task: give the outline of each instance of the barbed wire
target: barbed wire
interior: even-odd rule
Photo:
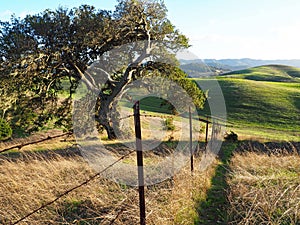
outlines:
[[[166,116],[158,115],[144,114],[140,114],[141,117],[145,117],[160,118],[164,118],[162,119],[167,118],[173,118],[177,116],[170,116],[164,115]],[[119,119],[120,121],[126,119],[131,118],[129,117],[133,117],[136,115],[132,114],[130,115],[129,115],[122,117]]]
[[[162,116],[156,115],[144,114],[139,115],[142,117],[149,117],[162,118],[173,118],[176,116]]]
[[[86,185],[98,177],[112,167],[131,154],[137,150],[133,150],[122,156],[105,168],[99,172],[91,176],[86,180],[75,186],[67,190],[60,194],[52,200],[48,202],[43,204],[39,207],[33,210],[14,222],[10,224],[15,225],[23,221],[34,214],[47,207],[53,204],[65,196],[74,191],[85,185]],[[45,138],[38,140],[30,142],[12,146],[5,149],[0,150],[0,153],[2,153],[10,150],[16,148],[20,149],[24,147],[24,146],[31,145],[39,143],[56,138],[66,136],[64,135],[69,135],[74,134],[70,131],[65,133],[53,136],[49,136]],[[175,116],[162,115],[140,114],[141,117],[163,118],[174,118]],[[119,119],[122,120],[136,116],[133,114],[131,114],[121,118]],[[212,123],[211,121],[205,120],[198,117],[198,120],[204,122]],[[124,210],[120,210],[120,211],[114,220],[116,220],[119,215]],[[81,149],[81,146],[77,144],[78,148]]]
[[[44,138],[38,140],[20,144],[14,145],[4,149],[0,150],[0,154],[16,148],[20,150],[22,148],[26,146],[40,143],[50,140],[68,135],[72,135],[74,133],[70,131],[62,134],[52,136],[48,136]],[[142,114],[139,115],[142,117],[148,118],[146,117],[155,118],[161,118],[165,119],[169,118],[173,118],[176,116],[171,116],[163,115],[165,116],[160,115]],[[200,122],[209,123],[213,123],[213,122],[206,119],[204,119],[200,117],[198,117],[198,119]],[[120,121],[123,120],[133,117],[134,117],[134,114],[130,114],[132,115],[128,115],[119,119]],[[219,125],[224,126],[231,127],[235,127],[232,125],[225,124],[221,123],[218,123]],[[217,119],[216,116],[215,119]]]
[[[134,117],[134,115],[129,115],[119,118],[120,121],[123,120],[127,119],[131,117]],[[110,120],[111,122],[113,121],[111,120]]]
[[[32,215],[45,208],[51,205],[63,197],[74,191],[83,186],[87,184],[98,177],[99,176],[115,165],[129,155],[136,151],[137,150],[133,150],[122,156],[114,162],[99,172],[93,175],[89,178],[83,182],[78,185],[71,188],[60,194],[54,199],[42,205],[24,216],[11,224],[14,225],[15,225],[21,222]],[[78,147],[81,148],[80,144]]]
[[[235,126],[232,123],[228,122],[223,119],[216,117],[211,117],[210,120],[206,118],[201,118],[201,116],[197,116],[199,117],[194,117],[194,119],[204,123],[212,124],[215,123],[219,124],[219,125],[233,128]],[[170,116],[164,115],[165,116],[160,115],[142,114],[140,114],[141,117],[145,117],[145,118],[149,117],[156,118],[160,118],[165,119],[177,117],[174,115]],[[134,117],[134,114],[132,114],[120,118],[119,121],[121,121],[129,118]],[[112,119],[111,122],[113,122]]]
[[[20,149],[19,150],[24,147],[30,145],[36,144],[46,141],[51,140],[56,138],[61,137],[68,135],[72,135],[74,133],[70,131],[62,134],[52,136],[48,136],[44,138],[37,140],[25,143],[14,145],[4,149],[0,150],[0,154],[16,148]]]

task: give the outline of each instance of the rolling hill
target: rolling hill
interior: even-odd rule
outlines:
[[[229,72],[232,70],[224,65],[218,64],[213,64],[207,65],[206,63],[202,62],[193,62],[191,63],[183,64],[179,67],[186,73],[187,73],[189,77],[193,77],[194,78],[214,76],[221,74],[225,72]]]
[[[287,82],[299,82],[300,80],[300,69],[294,67],[282,65],[267,65],[265,66],[260,66],[247,69],[243,70],[235,71],[223,74],[223,76],[234,78],[238,78],[242,79],[242,78],[250,80],[262,81]]]
[[[283,67],[290,67],[292,73],[292,71],[297,70],[296,73],[298,73],[298,70],[292,67],[300,68],[300,60],[260,60],[245,58],[243,59],[218,59],[220,60],[212,59],[198,59],[188,60],[180,59],[180,68],[187,73],[189,77],[198,78],[204,77],[215,76],[226,73],[231,73],[231,71],[238,71],[233,74],[246,73],[250,73],[254,76],[252,67],[259,67],[267,65],[274,65],[273,69],[278,70],[289,70]],[[269,73],[273,73],[275,71],[267,70],[266,67],[264,72],[260,67],[257,72],[269,75]],[[275,68],[279,66],[281,68]]]
[[[241,134],[250,135],[261,138],[265,138],[287,140],[300,140],[300,69],[288,66],[276,65],[267,65],[233,72],[217,77],[218,83],[222,89],[226,104],[228,121],[234,124],[233,130]],[[211,79],[207,78],[205,79],[198,79],[199,82],[205,82],[209,90],[209,98],[219,97],[212,95],[214,87]],[[209,107],[207,104],[201,113],[205,114],[209,114]]]

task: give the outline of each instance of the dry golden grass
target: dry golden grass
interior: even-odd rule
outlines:
[[[231,172],[228,177],[227,181],[229,186],[228,193],[229,206],[228,211],[230,224],[270,224],[274,225],[285,224],[300,224],[300,158],[298,154],[294,153],[279,155],[249,152],[243,153],[235,153],[230,165]]]
[[[229,224],[300,224],[300,158],[295,148],[279,150],[277,144],[271,144],[275,149],[273,155],[270,147],[263,153],[251,146],[243,152],[236,152],[230,161],[229,169],[226,173],[226,189],[228,203],[227,212]],[[52,201],[60,194],[86,180],[95,173],[84,159],[78,153],[70,154],[70,148],[65,155],[63,150],[51,152],[37,151],[33,154],[28,148],[21,154],[16,154],[12,157],[5,155],[0,155],[0,224],[10,224],[47,202]],[[139,224],[139,218],[138,195],[137,188],[115,183],[102,177],[98,177],[92,181],[63,197],[56,202],[27,218],[18,224],[117,224]],[[171,179],[155,185],[147,187],[145,191],[146,196],[147,224],[156,225],[191,225],[198,221],[202,201],[206,201],[207,193],[212,184],[212,179],[221,161],[215,158],[210,167],[204,171],[199,171],[200,158],[195,159],[195,170],[192,176],[189,168],[189,164]],[[146,153],[145,160],[150,163],[154,163],[166,156]],[[45,147],[49,149],[61,145],[60,140],[56,140],[43,145],[34,146],[34,150]],[[135,154],[125,158],[122,162],[134,163]],[[117,154],[118,143],[111,146],[113,152]],[[213,203],[211,207],[217,207]]]
[[[0,156],[0,224],[10,224],[37,208],[43,204],[54,199],[60,194],[86,180],[95,173],[80,155],[66,155],[34,153],[26,153],[26,152],[12,159],[4,156]],[[18,224],[124,224],[137,224],[139,220],[138,193],[136,188],[129,187],[125,185],[118,184],[103,178],[99,177],[62,198],[53,204],[43,209]],[[171,180],[146,188],[147,224],[159,225],[172,224],[193,224],[198,215],[196,202],[200,199],[205,197],[206,190],[210,187],[210,179],[214,171],[212,167],[205,172],[195,171],[192,177],[188,166]],[[197,169],[197,160],[194,165]]]
[[[1,204],[0,213],[0,222],[3,224],[8,224],[18,219],[44,203],[52,200],[59,194],[72,187],[77,185],[88,178],[93,173],[85,162],[80,157],[66,158],[57,155],[50,158],[46,158],[36,154],[24,158],[11,161],[2,160],[0,167],[1,172],[0,177],[1,182],[0,187],[0,200]],[[44,209],[28,218],[25,222],[19,224],[66,224],[71,223],[76,219],[80,220],[83,216],[86,218],[94,218],[90,221],[102,221],[113,216],[113,212],[118,208],[119,203],[128,197],[116,184],[104,180],[91,182],[91,183],[75,191],[51,206]],[[114,193],[114,197],[110,197],[110,193]],[[106,210],[107,214],[102,213]]]
[[[200,171],[198,166],[196,166],[192,176],[189,166],[182,169],[174,178],[173,184],[172,188],[168,194],[161,197],[167,197],[165,203],[156,205],[156,207],[161,208],[153,218],[149,217],[150,224],[156,224],[160,225],[169,224],[180,225],[178,224],[190,225],[194,224],[198,217],[198,212],[197,210],[199,201],[205,199],[207,190],[211,187],[211,178],[214,174],[214,171],[217,164],[216,159],[211,167],[204,171]],[[195,160],[195,165],[200,165],[199,164],[199,158]],[[157,198],[152,198],[156,200],[157,202]]]

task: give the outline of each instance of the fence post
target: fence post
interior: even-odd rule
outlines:
[[[144,179],[143,160],[142,144],[141,139],[141,132],[140,113],[140,103],[138,100],[134,105],[133,110],[134,108],[134,122],[135,126],[136,144],[137,157],[138,175],[139,196],[140,214],[140,225],[145,225],[146,223],[145,201],[144,186]]]
[[[189,143],[190,153],[191,167],[191,171],[192,173],[194,169],[193,160],[193,153],[192,138],[192,118],[191,111],[191,107],[189,107],[189,120],[190,136]]]
[[[205,148],[207,146],[208,142],[208,128],[209,124],[208,117],[207,115],[206,127],[206,131],[205,142]]]

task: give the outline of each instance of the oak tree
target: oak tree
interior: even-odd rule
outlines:
[[[71,9],[60,8],[56,10],[46,10],[36,15],[28,15],[22,19],[14,17],[8,22],[1,22],[0,39],[0,87],[1,109],[2,117],[8,119],[16,126],[22,127],[26,130],[33,130],[43,126],[47,122],[56,118],[56,124],[70,128],[70,113],[73,96],[79,82],[83,82],[89,90],[98,90],[98,99],[95,110],[96,121],[105,128],[110,139],[116,138],[112,124],[117,119],[110,112],[116,100],[130,83],[144,76],[163,75],[179,83],[190,95],[198,108],[203,106],[204,96],[195,83],[187,79],[186,75],[178,69],[176,64],[165,63],[164,59],[173,60],[177,51],[189,47],[188,39],[176,29],[174,25],[167,19],[167,10],[163,1],[155,0],[119,0],[114,11],[98,10],[94,6],[85,5]],[[89,67],[98,63],[102,60],[101,69],[96,79]],[[116,52],[123,52],[115,58],[111,57],[110,53],[119,48],[124,48]],[[58,95],[63,89],[65,94],[67,86],[67,94],[63,98]],[[101,74],[101,81],[97,81],[99,74]],[[128,59],[118,61],[120,57]]]

